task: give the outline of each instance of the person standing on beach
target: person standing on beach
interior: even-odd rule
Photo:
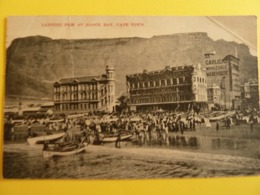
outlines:
[[[118,132],[117,139],[115,143],[115,147],[117,148],[121,148],[121,143],[120,145],[121,137],[121,131],[119,128]]]
[[[195,121],[196,123],[195,118],[193,118],[193,125],[192,130],[195,131],[196,131],[196,126]]]
[[[31,128],[31,124],[29,122],[27,129],[28,133],[28,137],[32,137],[33,136]]]
[[[226,128],[229,129],[230,129],[231,125],[231,121],[230,117],[227,117],[226,122]]]
[[[14,141],[15,137],[15,133],[14,126],[13,124],[11,127],[11,140]]]
[[[249,119],[250,129],[252,131],[253,131],[254,119],[254,118],[253,114],[251,114]]]
[[[219,129],[219,122],[217,120],[216,125],[216,130],[218,133]]]
[[[160,139],[161,133],[161,122],[159,119],[156,124],[156,129],[157,141],[161,140]]]

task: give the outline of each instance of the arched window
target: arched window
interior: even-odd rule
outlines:
[[[81,99],[84,100],[86,99],[86,92],[81,92]]]
[[[65,100],[66,102],[67,98],[67,93],[65,93],[67,92],[63,93],[62,100]]]

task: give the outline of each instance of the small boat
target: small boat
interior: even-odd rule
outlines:
[[[55,141],[61,138],[66,134],[64,133],[59,133],[55,134],[47,135],[42,136],[32,137],[27,138],[27,143],[28,141],[29,145],[41,144],[47,141]]]
[[[225,119],[227,117],[231,117],[236,113],[231,111],[229,112],[215,113],[214,116],[209,117],[209,121],[212,122],[219,121]]]
[[[118,136],[105,136],[102,140],[103,143],[115,142],[116,141]],[[131,135],[133,134],[122,134],[120,140],[121,141],[125,140],[133,136]]]
[[[79,143],[70,143],[65,145],[63,144],[58,144],[51,148],[47,147],[44,147],[43,152],[43,156],[44,158],[48,158],[56,156],[68,156],[77,154],[85,151],[85,150],[88,145],[87,143],[82,143],[83,142]]]

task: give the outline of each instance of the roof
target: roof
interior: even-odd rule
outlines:
[[[22,110],[20,111],[27,112],[36,112],[40,111],[40,107],[25,107],[27,108],[22,108]],[[12,108],[8,109],[4,109],[5,114],[7,112],[17,112],[20,110],[17,108]]]
[[[54,106],[54,102],[47,102],[43,104],[42,103],[41,107],[47,107]]]
[[[134,77],[139,76],[145,74],[156,74],[165,73],[167,71],[178,71],[187,70],[187,69],[195,66],[192,65],[186,65],[182,66],[178,66],[174,67],[167,66],[163,69],[151,71],[145,70],[141,73],[129,74],[125,76],[129,77]]]
[[[106,75],[93,75],[91,76],[78,77],[68,78],[63,78],[58,81],[59,84],[65,84],[75,82],[88,82],[103,81],[107,80],[107,79]]]

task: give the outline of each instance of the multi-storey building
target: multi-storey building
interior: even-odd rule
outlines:
[[[243,109],[254,109],[258,110],[259,108],[259,87],[258,82],[257,80],[253,81],[254,80],[250,81],[241,86],[241,92],[242,106]]]
[[[206,73],[201,69],[200,65],[196,66],[188,66],[172,67],[166,66],[164,70],[150,71],[144,70],[143,73],[132,74],[126,76],[127,86],[127,90],[129,95],[130,101],[129,103],[132,110],[156,110],[160,109],[169,110],[185,110],[192,109],[192,106],[196,105],[198,107],[207,107],[207,88]]]
[[[211,86],[207,86],[208,100],[208,106],[209,110],[214,109],[218,110],[222,110],[224,106],[224,102],[223,99],[224,99],[223,95],[222,90],[219,85],[214,84]]]
[[[54,109],[55,113],[79,113],[93,111],[101,111],[112,112],[114,108],[116,100],[115,97],[115,72],[114,67],[110,66],[106,66],[106,74],[93,76],[89,76],[70,78],[64,78],[54,83]]]
[[[205,54],[206,60],[205,58],[205,63],[207,76],[208,86],[218,85],[220,88],[223,95],[224,107],[224,108],[229,109],[237,109],[238,105],[238,102],[240,102],[241,92],[240,88],[239,73],[239,60],[238,58],[233,56],[234,55],[228,55],[222,59],[212,59],[210,55]]]

